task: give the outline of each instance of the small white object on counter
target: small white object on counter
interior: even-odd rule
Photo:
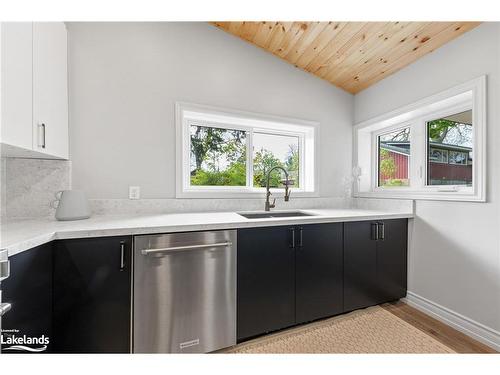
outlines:
[[[79,190],[63,190],[56,193],[56,203],[57,207],[55,217],[57,220],[66,221],[87,219],[91,216],[91,212],[89,204],[84,192]]]
[[[2,221],[0,247],[8,250],[9,257],[39,245],[58,239],[64,239],[159,233],[168,233],[188,231],[195,231],[288,225],[371,220],[378,220],[402,218],[413,218],[413,212],[354,209],[307,209],[301,211],[315,215],[311,216],[259,219],[247,219],[234,212],[217,212],[149,215],[109,215],[95,216],[87,220],[73,222],[57,221],[53,219],[23,219]]]

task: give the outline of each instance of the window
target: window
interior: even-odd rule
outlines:
[[[411,148],[410,139],[410,128],[407,127],[378,136],[378,186],[384,187],[409,186],[409,180],[410,152]]]
[[[446,149],[442,149],[431,147],[429,147],[429,161],[435,163],[448,163],[448,150]]]
[[[293,187],[300,188],[300,180],[299,176],[300,166],[300,136],[280,135],[254,132],[253,141],[253,187],[266,187],[266,172],[271,168],[275,166],[283,167],[288,173],[289,178],[289,182]],[[276,187],[284,184],[284,173],[279,168],[271,173],[270,186]]]
[[[450,151],[450,159],[449,163],[452,164],[456,164],[465,165],[467,164],[472,165],[469,163],[467,163],[468,155],[468,153],[454,151]],[[457,183],[463,184],[461,181]]]
[[[354,135],[354,167],[353,172],[355,196],[449,200],[485,201],[485,158],[486,106],[485,77],[481,77],[382,116],[355,126]]]
[[[459,185],[472,186],[473,163],[472,162],[473,140],[472,115],[472,110],[465,111],[436,119],[427,122],[427,142],[429,150],[427,172],[428,170],[427,185]]]
[[[296,196],[309,196],[316,195],[317,177],[315,170],[315,162],[317,123],[300,120],[294,120],[221,109],[184,103],[178,103],[176,107],[177,146],[177,197],[240,197],[259,196],[265,193],[268,172],[274,167],[278,167],[271,172],[269,184],[272,189],[283,189],[286,183],[285,170],[288,175],[288,184]]]
[[[233,129],[227,129],[190,124],[190,147],[191,151],[190,178],[190,184],[194,186],[246,186],[246,131]]]

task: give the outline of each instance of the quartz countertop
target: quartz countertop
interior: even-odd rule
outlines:
[[[97,215],[85,220],[71,221],[58,221],[53,218],[35,219],[18,219],[2,220],[1,229],[0,248],[8,250],[9,257],[42,244],[58,239],[65,239],[160,233],[167,233],[187,231],[197,231],[287,225],[372,220],[377,220],[403,218],[412,218],[414,213],[410,212],[357,209],[300,209],[315,216],[256,219],[248,219],[234,212],[213,212],[140,215],[136,214],[120,215]]]

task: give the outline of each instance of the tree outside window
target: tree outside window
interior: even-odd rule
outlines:
[[[190,132],[190,183],[194,186],[247,186],[247,137],[251,134],[243,130],[228,129],[196,125],[190,125]],[[266,185],[267,172],[276,166],[283,167],[288,173],[294,187],[299,187],[299,172],[300,168],[299,137],[278,134],[262,133],[255,132],[253,136],[253,148],[251,157],[253,170],[253,187],[262,187]],[[274,170],[271,176],[270,187],[283,187],[284,177],[281,170]]]

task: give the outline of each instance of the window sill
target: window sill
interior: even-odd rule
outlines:
[[[375,198],[398,199],[428,200],[443,201],[458,201],[482,203],[486,203],[486,198],[473,193],[459,192],[439,192],[417,191],[398,191],[395,190],[391,191],[370,191],[353,193],[353,196],[357,198]]]

